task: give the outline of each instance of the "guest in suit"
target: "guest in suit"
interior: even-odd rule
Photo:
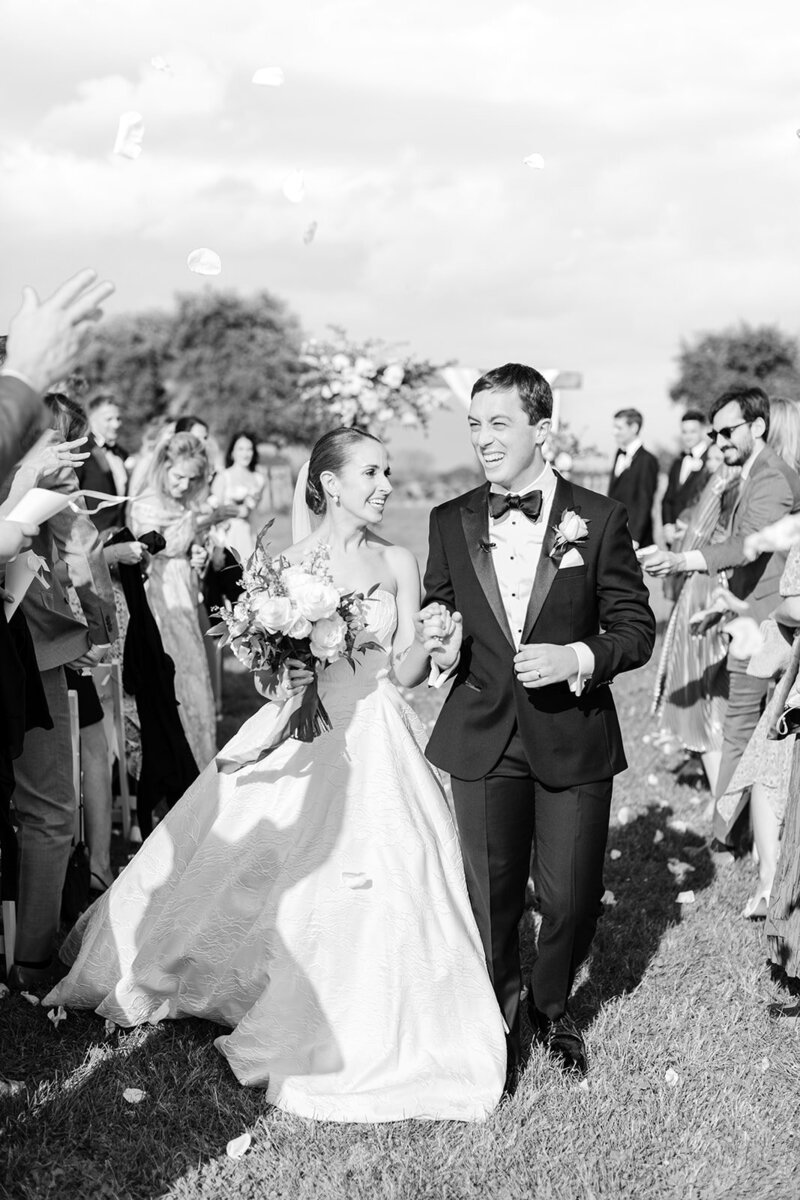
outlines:
[[[513,1084],[519,1057],[521,972],[517,928],[524,909],[532,842],[537,843],[534,876],[542,914],[537,960],[531,977],[529,1012],[535,1036],[565,1070],[586,1071],[583,1038],[566,1011],[574,976],[591,945],[603,892],[603,866],[614,775],[627,767],[610,684],[615,675],[646,663],[652,651],[656,627],[621,504],[562,479],[544,460],[542,446],[549,432],[553,398],[546,380],[534,368],[510,363],[483,376],[473,387],[469,421],[473,445],[487,483],[432,510],[425,603],[461,613],[464,641],[451,666],[455,679],[431,736],[427,757],[450,774],[469,892],[495,990],[509,1030],[509,1089]]]
[[[80,488],[125,497],[127,489],[126,455],[118,443],[118,434],[121,423],[121,414],[117,400],[112,394],[104,392],[90,398],[86,405],[89,423],[89,435],[86,448],[89,452],[89,457],[78,472]],[[92,520],[101,534],[120,526],[124,518],[124,499],[119,506],[110,506],[92,513]]]
[[[712,405],[710,438],[721,448],[726,465],[741,467],[739,494],[730,514],[728,537],[713,544],[679,553],[664,551],[647,559],[646,570],[657,577],[690,570],[712,573],[725,570],[729,573],[729,589],[735,598],[749,602],[750,614],[759,622],[766,619],[780,603],[780,581],[786,562],[784,553],[762,553],[752,562],[745,553],[746,537],[800,509],[800,476],[766,443],[770,432],[770,401],[761,387],[737,387],[723,393]],[[717,800],[725,795],[735,769],[760,718],[770,681],[747,674],[748,661],[727,656],[727,704],[724,722],[722,756],[716,787]],[[713,829],[718,839],[727,843],[733,839],[733,827],[742,809],[721,815],[718,804]]]
[[[61,896],[73,834],[76,799],[72,779],[72,756],[65,666],[92,666],[103,659],[117,630],[111,581],[98,535],[81,501],[75,501],[77,512],[67,507],[43,524],[31,547],[49,567],[45,584],[34,578],[21,606],[32,637],[41,680],[54,728],[27,730],[21,755],[15,764],[16,786],[14,806],[18,828],[19,860],[18,930],[15,966],[8,980],[13,987],[33,987],[47,980],[59,924]],[[11,487],[8,502],[13,503],[34,484],[69,494],[78,490],[73,453],[51,443],[58,434],[46,434],[21,463]],[[42,478],[37,466],[41,454],[54,454],[66,465]],[[77,593],[85,620],[77,619],[71,608],[62,574]]]
[[[676,523],[681,514],[695,506],[710,476],[706,464],[706,455],[711,444],[708,434],[707,418],[702,411],[691,409],[682,415],[680,437],[683,450],[670,467],[667,485],[662,499],[661,508],[664,541],[669,547],[676,539]]]
[[[652,510],[658,483],[658,463],[655,457],[643,447],[640,436],[643,418],[638,410],[631,408],[619,410],[614,416],[614,435],[618,448],[609,482],[608,495],[623,504],[628,514],[628,525],[635,548],[652,545],[653,539]]]

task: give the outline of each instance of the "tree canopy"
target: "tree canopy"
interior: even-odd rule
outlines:
[[[679,376],[669,390],[670,399],[684,407],[707,411],[715,398],[729,387],[741,384],[759,385],[772,395],[782,394],[790,398],[800,399],[800,353],[796,339],[784,333],[776,326],[768,324],[757,326],[741,323],[718,332],[703,333],[682,342],[678,358]]]

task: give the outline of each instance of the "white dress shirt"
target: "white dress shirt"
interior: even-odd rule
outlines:
[[[112,477],[117,495],[124,497],[127,489],[127,471],[121,458],[115,450],[108,446],[105,440],[97,435],[93,435],[96,446],[104,451],[106,460]]]
[[[519,510],[510,509],[499,518],[489,517],[489,542],[500,593],[516,649],[520,648],[527,610],[550,517],[558,477],[547,463],[537,479],[516,494],[524,496],[537,489],[542,491],[542,505],[539,517],[534,523]],[[594,669],[594,654],[584,642],[567,644],[576,652],[577,663],[575,674],[568,679],[570,690],[579,695]],[[429,680],[432,686],[441,686],[455,670],[455,665],[448,672],[440,672],[432,662]],[[493,484],[492,493],[508,494],[510,490]]]
[[[643,443],[640,438],[636,437],[625,447],[621,449],[614,462],[614,473],[615,477],[619,477],[623,471],[629,467],[636,452],[641,448]]]
[[[691,475],[702,468],[702,458],[709,445],[708,439],[704,439],[693,447],[691,450],[684,455],[681,461],[679,473],[679,486],[683,486],[687,481]]]

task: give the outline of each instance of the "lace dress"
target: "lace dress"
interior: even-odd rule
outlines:
[[[356,671],[343,661],[322,672],[319,691],[333,727],[310,744],[288,740],[261,761],[253,761],[282,716],[281,705],[266,703],[227,745],[223,757],[249,763],[234,773],[220,773],[213,763],[163,820],[109,891],[83,916],[61,953],[73,967],[46,1002],[91,1009],[125,1027],[142,1023],[153,1015],[206,1017],[232,1029],[215,1042],[242,1083],[266,1088],[269,1101],[300,1116],[338,1121],[371,1122],[411,1118],[480,1120],[501,1098],[506,1066],[505,1030],[468,900],[456,831],[439,777],[423,755],[424,727],[386,676],[397,613],[393,595],[381,589],[373,593],[366,637],[383,647],[356,654]]]
[[[196,539],[194,514],[179,504],[168,505],[146,497],[133,502],[130,507],[129,521],[134,535],[157,529],[166,538],[166,547],[151,559],[147,588],[148,600],[159,628],[165,652],[172,658],[175,668],[175,688],[182,723],[197,766],[201,770],[211,761],[216,751],[216,722],[215,707],[205,647],[198,619],[198,581],[189,561],[191,546]]]

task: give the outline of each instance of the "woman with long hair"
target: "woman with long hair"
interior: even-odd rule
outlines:
[[[181,720],[198,767],[202,770],[214,756],[216,749],[216,726],[215,709],[205,649],[197,613],[199,584],[197,572],[205,566],[207,555],[199,537],[203,522],[194,507],[208,483],[208,461],[202,443],[189,433],[177,433],[161,443],[156,449],[142,484],[143,491],[129,506],[129,524],[135,535],[156,530],[164,536],[167,545],[149,564],[148,599],[159,627],[164,648],[175,664],[175,688],[180,707]]]
[[[246,562],[254,548],[254,533],[251,522],[253,513],[258,506],[265,484],[265,478],[258,470],[258,448],[254,435],[247,431],[238,431],[230,438],[225,458],[225,468],[215,477],[212,487],[212,494],[220,505],[236,504],[236,515],[219,527],[217,534],[224,544],[236,554],[241,562]]]

